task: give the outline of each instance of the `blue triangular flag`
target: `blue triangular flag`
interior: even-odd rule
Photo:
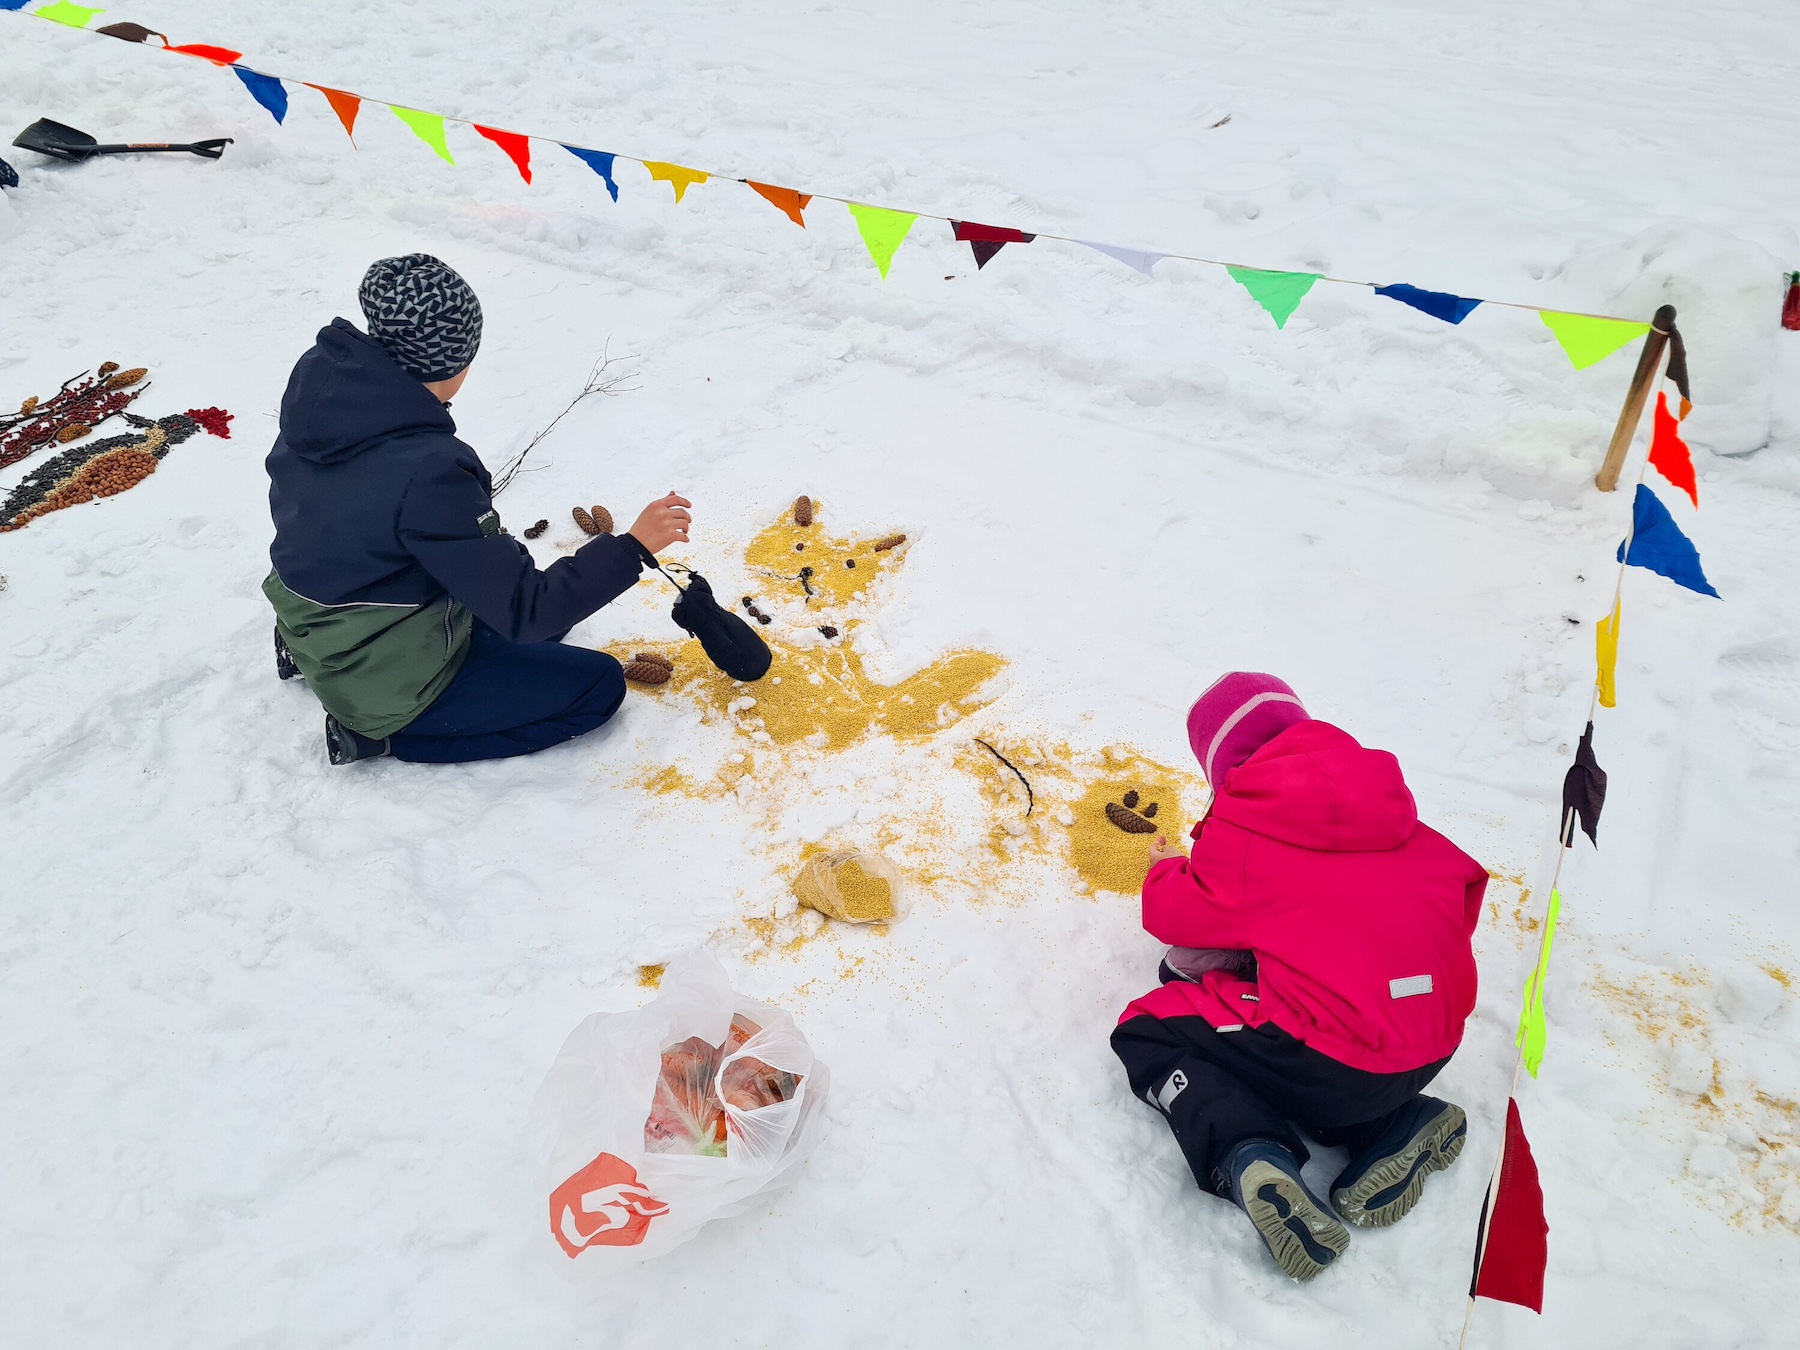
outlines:
[[[1452,294],[1421,289],[1407,284],[1396,284],[1375,287],[1376,294],[1398,301],[1448,323],[1458,324],[1483,301],[1461,297]]]
[[[613,153],[598,152],[565,144],[564,148],[580,159],[603,178],[613,200],[617,202],[619,195],[619,188],[613,176],[614,162],[616,157]]]
[[[241,66],[234,65],[233,70],[257,102],[270,112],[278,123],[283,123],[288,109],[288,99],[285,89],[280,80]]]
[[[1638,483],[1634,503],[1634,524],[1628,552],[1622,541],[1618,553],[1619,561],[1649,569],[1689,589],[1714,598],[1721,598],[1703,574],[1697,550],[1675,522],[1664,504],[1644,483]]]

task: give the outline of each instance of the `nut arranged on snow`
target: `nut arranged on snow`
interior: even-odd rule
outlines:
[[[796,525],[804,527],[812,525],[814,514],[814,508],[812,500],[806,495],[801,495],[796,499],[793,509],[793,517]]]
[[[771,617],[760,610],[754,602],[753,597],[745,596],[742,602],[746,611],[762,625],[767,625],[772,622]]]
[[[144,379],[147,374],[147,368],[139,367],[117,372],[105,380],[105,387],[109,390],[117,390],[127,388],[138,383]]]
[[[1122,798],[1123,806],[1134,809],[1138,806],[1140,799],[1138,792],[1134,789],[1127,791]]]
[[[634,654],[633,662],[657,664],[672,672],[673,668],[673,661],[666,656],[656,652],[639,652]]]
[[[549,523],[547,519],[540,519],[534,524],[525,528],[522,532],[524,537],[528,539],[538,539],[547,529]]]
[[[614,534],[614,520],[610,512],[604,506],[596,505],[590,508],[590,515],[597,528],[598,532],[602,534]]]
[[[659,685],[667,682],[671,677],[673,668],[656,662],[635,659],[623,665],[623,674],[628,680],[638,683],[650,685]]]
[[[882,552],[890,550],[906,542],[907,536],[903,533],[890,536],[876,542],[873,546],[874,552]]]
[[[1142,834],[1155,832],[1157,828],[1153,823],[1131,810],[1110,801],[1105,807],[1106,816],[1118,829],[1131,834]]]
[[[56,432],[55,439],[58,443],[66,444],[89,434],[92,429],[88,424],[75,423],[63,427]]]
[[[577,526],[588,536],[596,536],[601,532],[595,520],[586,509],[578,506],[572,509],[572,517]]]

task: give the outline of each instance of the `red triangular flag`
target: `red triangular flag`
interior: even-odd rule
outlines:
[[[811,195],[803,194],[791,189],[770,186],[746,179],[747,184],[761,196],[787,215],[795,224],[805,228],[803,212],[812,199]]]
[[[1034,240],[1036,236],[1008,227],[997,227],[972,222],[952,220],[954,236],[959,241],[969,242],[979,270],[1007,243],[1027,243]]]
[[[185,44],[181,45],[166,45],[164,50],[193,56],[210,61],[221,66],[227,66],[236,62],[242,54],[236,51],[206,44]]]
[[[1686,493],[1697,509],[1697,487],[1695,471],[1690,451],[1681,438],[1677,418],[1669,412],[1665,393],[1659,391],[1653,417],[1653,435],[1648,462],[1669,482]]]
[[[475,124],[474,128],[480,135],[494,143],[510,158],[527,184],[531,184],[529,138],[522,134],[499,130]]]
[[[1470,1297],[1482,1297],[1516,1304],[1541,1314],[1547,1257],[1547,1231],[1540,1180],[1515,1101],[1509,1098],[1504,1142],[1497,1182],[1493,1189],[1491,1221],[1484,1203],[1482,1236],[1478,1243]]]
[[[321,93],[326,99],[343,126],[348,136],[354,138],[354,126],[360,109],[361,97],[323,86],[309,85]]]

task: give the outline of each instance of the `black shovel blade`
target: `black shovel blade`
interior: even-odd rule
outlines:
[[[19,134],[12,144],[63,160],[82,161],[98,152],[98,142],[91,135],[44,117],[35,122]]]

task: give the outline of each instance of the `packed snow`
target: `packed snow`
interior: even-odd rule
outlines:
[[[1543,1076],[1519,1096],[1545,1188],[1551,1252],[1544,1314],[1482,1302],[1470,1345],[1790,1346],[1800,1237],[1800,907],[1800,595],[1800,335],[1778,330],[1780,271],[1800,266],[1800,176],[1791,171],[1800,31],[1775,0],[1709,8],[1510,0],[1312,4],[527,5],[143,0],[109,12],[292,79],[280,127],[226,70],[0,13],[0,130],[48,115],[113,141],[236,138],[218,163],[172,155],[57,165],[5,148],[24,181],[0,196],[0,402],[9,407],[107,359],[151,368],[141,413],[228,408],[232,439],[193,438],[133,490],[0,538],[0,1333],[18,1347],[1194,1345],[1417,1347],[1455,1345],[1554,841],[1557,790],[1583,724],[1630,498],[1591,485],[1631,370],[1630,351],[1575,373],[1534,313],[1488,306],[1454,329],[1357,288],[1318,285],[1281,332],[1221,269],[1168,260],[1149,278],[1072,243],[1011,245],[982,271],[942,223],[921,219],[882,281],[841,205],[815,200],[803,231],[729,176],[672,193],[621,161],[619,203],[578,159],[540,141],[529,189],[494,146],[453,125],[450,168],[378,104],[364,107],[353,146],[309,81],[566,141],[854,199],[1137,247],[1631,317],[1674,303],[1692,355],[1701,511],[1683,516],[1722,603],[1635,569],[1625,580],[1618,709],[1601,712],[1595,745],[1613,783],[1599,842],[1568,854]],[[422,249],[450,261],[481,295],[487,337],[454,416],[492,468],[520,450],[610,352],[630,384],[571,413],[498,504],[545,564],[581,542],[568,508],[599,501],[624,519],[673,486],[696,502],[691,562],[729,594],[760,586],[745,549],[805,491],[837,535],[909,540],[855,606],[857,651],[883,685],[976,650],[1005,666],[939,739],[770,748],[752,713],[639,689],[601,732],[535,757],[468,767],[326,764],[317,701],[272,671],[264,456],[287,371],[376,257]],[[1411,1215],[1302,1288],[1279,1275],[1241,1215],[1196,1190],[1162,1121],[1129,1096],[1106,1035],[1158,964],[1132,898],[1087,887],[1046,822],[1012,835],[1009,788],[968,737],[1028,748],[1054,797],[1087,767],[1142,762],[1191,773],[1181,716],[1202,686],[1232,667],[1281,673],[1319,715],[1400,756],[1425,816],[1493,869],[1478,1012],[1439,1088],[1470,1111],[1472,1144]],[[745,994],[789,1009],[833,1078],[821,1142],[788,1187],[667,1256],[621,1273],[566,1259],[550,1238],[526,1117],[555,1052],[582,1017],[648,1000],[656,966],[705,943]],[[855,928],[794,914],[786,887],[807,845],[889,838],[910,880],[911,914],[891,927]],[[596,647],[674,641],[668,585],[653,576],[571,635]],[[729,793],[659,790],[762,757],[769,772]]]

